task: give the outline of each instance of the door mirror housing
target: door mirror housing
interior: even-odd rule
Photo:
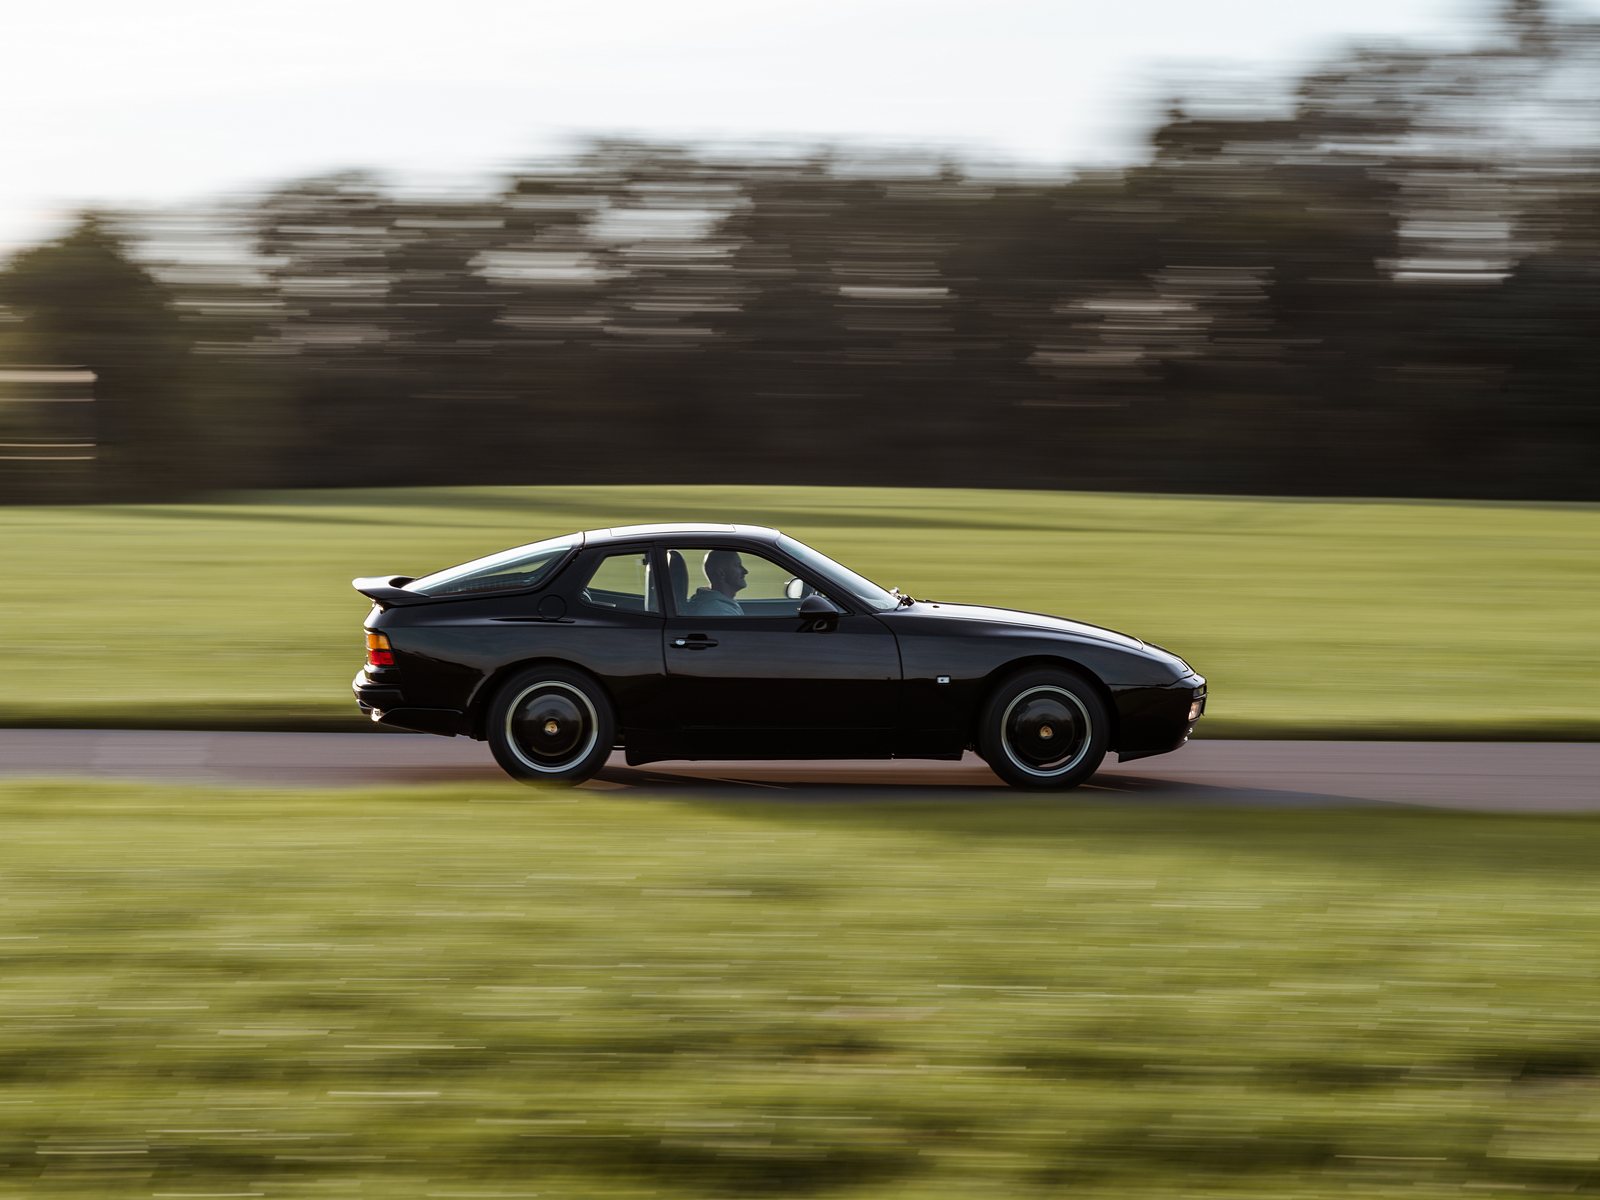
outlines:
[[[833,629],[844,614],[844,610],[820,592],[814,592],[802,599],[798,609],[798,615],[803,622],[802,630],[817,632]]]
[[[835,618],[843,616],[845,611],[824,595],[818,592],[814,592],[801,600],[798,610],[798,615],[804,618],[818,619]]]

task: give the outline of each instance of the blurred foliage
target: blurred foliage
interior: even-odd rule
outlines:
[[[0,275],[0,303],[26,315],[25,326],[11,332],[18,345],[11,350],[23,362],[91,367],[95,374],[92,436],[104,455],[94,478],[94,494],[105,499],[126,499],[171,489],[174,483],[197,484],[206,478],[194,462],[201,447],[199,414],[187,412],[189,361],[187,337],[166,291],[152,276],[127,259],[120,237],[100,218],[88,215],[65,238],[18,255]],[[31,464],[22,479],[38,478]],[[27,409],[27,399],[11,404]],[[10,481],[0,473],[0,488]]]
[[[313,793],[8,783],[1,788],[6,970],[0,980],[0,1165],[8,1194],[37,1198],[151,1196],[576,1197],[1103,1198],[1592,1195],[1600,1124],[1600,1049],[1594,1036],[1600,823],[1439,813],[1095,806],[1078,800],[744,804],[683,794],[647,801],[528,792],[512,785]]]
[[[0,299],[33,330],[40,360],[88,364],[102,375],[104,495],[169,495],[218,481],[263,486],[649,481],[923,484],[1514,498],[1600,498],[1600,352],[1592,328],[1600,302],[1600,25],[1556,18],[1532,0],[1516,0],[1471,51],[1358,50],[1305,76],[1287,110],[1253,111],[1238,103],[1172,107],[1139,166],[1056,179],[997,176],[919,155],[727,154],[613,140],[513,174],[494,195],[424,197],[354,174],[302,181],[190,221],[123,221],[123,252],[98,218],[0,272]],[[31,495],[14,471],[0,474],[0,493]],[[205,246],[233,245],[235,257],[205,262]]]
[[[877,580],[920,597],[1057,613],[1134,633],[1182,654],[1211,682],[1211,698],[1200,736],[1596,738],[1592,667],[1600,658],[1600,513],[1586,506],[1243,500],[997,490],[606,485],[602,487],[277,491],[194,505],[14,507],[0,511],[9,575],[0,603],[7,648],[0,725],[361,729],[349,687],[364,654],[360,625],[370,605],[348,586],[353,575],[421,574],[513,545],[573,530],[667,519],[741,520],[778,526]]]

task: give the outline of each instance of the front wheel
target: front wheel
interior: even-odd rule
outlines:
[[[1042,669],[1023,672],[1004,681],[988,699],[981,714],[978,735],[978,751],[1000,778],[1016,788],[1063,790],[1075,787],[1091,777],[1102,761],[1109,743],[1110,720],[1107,708],[1096,689],[1080,677],[1063,670]]]
[[[583,673],[562,666],[528,668],[509,679],[496,693],[487,718],[486,737],[497,763],[513,778],[528,784],[547,782],[574,784],[592,777],[605,763],[615,743],[616,722],[611,703],[597,682]]]

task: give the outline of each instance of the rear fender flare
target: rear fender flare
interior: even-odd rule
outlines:
[[[557,667],[582,674],[594,684],[610,703],[620,730],[621,726],[621,712],[611,691],[594,673],[578,663],[552,656],[538,656],[503,665],[481,682],[469,701],[467,716],[467,733],[475,740],[486,740],[488,712],[494,698],[507,679],[526,670],[542,666]]]

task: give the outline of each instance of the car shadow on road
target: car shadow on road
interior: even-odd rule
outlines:
[[[585,788],[638,798],[683,798],[689,795],[730,800],[760,800],[778,802],[922,802],[932,799],[988,805],[1032,798],[1051,798],[1052,793],[1032,793],[1008,788],[986,772],[919,772],[914,766],[901,777],[891,772],[875,772],[865,777],[847,769],[833,771],[809,767],[790,774],[764,767],[753,770],[721,770],[703,765],[684,771],[613,765],[602,770]],[[1394,806],[1375,801],[1326,793],[1211,785],[1146,776],[1101,774],[1072,792],[1056,794],[1057,799],[1149,805],[1169,804],[1287,808],[1298,807]]]

